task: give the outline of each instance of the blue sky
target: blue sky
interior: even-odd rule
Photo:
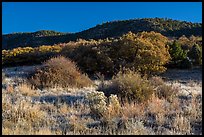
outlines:
[[[121,20],[139,18],[158,17],[169,18],[179,20],[183,20],[193,22],[202,22],[202,2],[2,2],[2,28],[3,34],[18,32],[34,32],[40,30],[53,30],[61,32],[78,32],[95,26],[104,22],[116,20]]]

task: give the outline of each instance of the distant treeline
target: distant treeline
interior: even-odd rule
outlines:
[[[43,62],[52,57],[61,55],[71,59],[72,61],[76,62],[80,69],[85,72],[89,74],[100,73],[107,75],[113,75],[117,73],[122,68],[134,69],[143,73],[153,73],[162,72],[171,67],[176,68],[190,68],[194,65],[202,65],[202,43],[199,41],[202,41],[202,37],[198,37],[192,36],[189,38],[183,36],[175,40],[168,39],[167,37],[159,33],[151,31],[152,32],[142,32],[136,33],[129,32],[117,38],[110,38],[95,40],[87,40],[79,39],[75,41],[48,46],[43,45],[35,48],[31,47],[21,47],[15,48],[11,50],[2,50],[2,66],[12,66],[41,64]]]
[[[75,41],[78,39],[87,39],[85,40],[93,39],[97,40],[100,39],[111,38],[111,37],[115,38],[127,33],[130,31],[134,33],[145,31],[149,32],[152,31],[158,32],[167,37],[176,38],[180,37],[183,35],[187,36],[185,37],[190,37],[191,35],[198,36],[202,36],[202,23],[194,23],[169,19],[159,18],[144,18],[142,19],[135,19],[119,21],[114,21],[101,24],[89,29],[76,33],[64,33],[52,31],[45,30],[32,33],[19,33],[9,34],[3,35],[3,38],[2,49],[11,49],[19,47],[37,47],[43,45],[52,45],[60,43],[66,43],[70,41]]]

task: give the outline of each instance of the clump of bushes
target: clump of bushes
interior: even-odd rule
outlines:
[[[169,52],[171,56],[171,60],[168,64],[168,67],[171,68],[189,69],[191,69],[193,66],[202,65],[202,50],[201,46],[197,44],[194,41],[194,45],[190,46],[189,45],[186,49],[185,46],[187,45],[182,45],[182,41],[181,43],[180,40],[176,40],[178,41],[175,41],[171,44],[169,46]]]
[[[124,73],[120,72],[115,76],[114,76],[112,81],[110,85],[106,86],[103,90],[108,97],[110,94],[114,94],[118,95],[118,96],[122,102],[127,101],[133,101],[139,103],[145,102],[146,101],[150,98],[154,91],[152,85],[148,82],[147,78],[143,77],[138,73],[133,71],[127,70]]]
[[[43,46],[37,47],[21,47],[15,48],[11,50],[2,50],[2,65],[7,66],[22,65],[39,64],[43,61],[44,61],[53,56],[56,55],[61,51],[62,47],[61,45],[47,46],[41,45]]]
[[[162,72],[166,70],[166,69],[163,65],[167,63],[169,61],[170,57],[169,53],[168,52],[168,47],[166,47],[166,42],[167,44],[168,39],[162,35],[158,33],[152,32],[144,32],[136,34],[130,32],[122,36],[117,40],[113,41],[109,47],[107,48],[109,48],[108,52],[110,57],[114,63],[114,67],[117,68],[117,72],[119,71],[121,67],[124,68],[122,67],[128,68],[132,70],[136,70],[144,74],[149,74],[153,73]]]
[[[155,90],[154,91],[155,95],[160,99],[168,99],[166,100],[170,101],[174,98],[172,97],[175,97],[178,92],[178,89],[169,85],[166,85],[164,81],[163,82],[162,78],[154,76],[155,77],[151,77],[149,80],[149,81]]]
[[[195,44],[188,53],[188,56],[192,61],[194,65],[202,65],[202,47],[198,47],[200,46],[197,44]]]
[[[31,76],[29,79],[32,85],[39,88],[59,86],[64,88],[65,87],[80,87],[89,86],[93,83],[92,82],[86,75],[81,73],[79,69],[77,67],[75,63],[66,58],[62,56],[57,56],[59,57],[54,57],[44,62],[43,66],[41,68],[37,69],[35,73],[33,74],[31,74]]]
[[[181,48],[181,44],[175,41],[174,40],[173,44],[168,45],[170,46],[169,50],[170,56],[171,54],[172,60],[175,64],[176,63],[180,60],[182,60],[186,58],[187,56],[187,52],[186,52]]]
[[[122,71],[121,71],[115,76],[113,78],[109,84],[106,84],[101,87],[99,85],[99,91],[103,91],[106,96],[110,96],[110,94],[114,94],[117,95],[122,103],[128,102],[145,103],[154,95],[160,99],[165,99],[169,101],[170,101],[177,95],[178,91],[178,89],[169,85],[165,84],[165,83],[161,77],[155,76],[148,77],[145,75],[143,76],[138,72],[127,69]]]
[[[21,64],[23,65],[32,63],[33,64],[39,64],[44,61],[53,56],[62,55],[66,57],[70,58],[77,63],[81,70],[89,74],[99,73],[99,72],[105,75],[114,75],[118,73],[121,67],[128,68],[134,70],[138,70],[142,73],[164,72],[167,69],[163,66],[169,61],[170,57],[166,44],[168,40],[167,38],[159,33],[151,32],[144,32],[136,34],[130,32],[117,38],[98,40],[88,40],[90,41],[83,40],[79,40],[75,42],[71,42],[64,44],[60,45],[46,46],[42,46],[34,48],[29,47],[23,48],[18,48],[10,50],[3,50],[2,55],[3,65],[17,65]]]
[[[156,72],[162,72],[166,70],[166,69],[163,65],[169,61],[170,57],[166,44],[168,40],[166,37],[158,33],[152,32],[144,32],[136,34],[130,32],[125,34],[118,38],[112,39],[108,39],[100,40],[96,42],[93,42],[75,47],[64,47],[62,51],[64,55],[74,60],[78,64],[81,69],[90,74],[99,73],[99,72],[105,75],[114,75],[118,73],[122,67],[140,71],[142,73],[146,73],[148,74]]]
[[[177,68],[191,68],[191,65],[189,60],[187,60],[187,51],[182,49],[181,44],[176,41],[173,42],[173,43],[169,45],[170,49],[169,47],[169,52],[171,56],[171,60],[168,65],[168,67]]]
[[[80,46],[74,49],[72,53],[66,55],[68,56],[68,57],[73,59],[78,64],[81,69],[87,73],[91,74],[98,73],[107,74],[105,75],[113,74],[114,68],[114,64],[110,57],[109,56],[105,51],[102,46],[95,46],[95,45],[90,43],[90,45],[84,46]]]

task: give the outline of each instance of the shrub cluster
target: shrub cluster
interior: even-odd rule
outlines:
[[[57,86],[64,87],[80,87],[87,86],[91,85],[92,82],[91,81],[86,75],[81,73],[79,69],[77,67],[75,63],[66,58],[62,56],[58,56],[50,59],[45,62],[44,63],[42,67],[36,70],[36,71],[29,79],[29,80],[33,86],[40,88],[47,87],[53,87]]]
[[[191,41],[187,38],[184,36],[181,38],[180,38],[169,45],[169,52],[171,56],[171,60],[168,65],[168,67],[172,68],[176,68],[187,69],[194,67],[192,66],[202,65],[202,44],[200,45],[197,44],[197,38],[192,36],[190,37]]]
[[[188,57],[191,59],[193,64],[196,65],[202,65],[202,47],[201,47],[197,44],[195,44],[188,53]]]
[[[168,40],[167,38],[158,33],[152,32],[144,32],[136,34],[130,32],[116,39],[108,39],[102,40],[97,43],[89,43],[89,45],[84,46],[81,45],[77,47],[71,48],[64,48],[70,52],[65,52],[65,56],[66,56],[74,60],[79,66],[82,70],[88,73],[97,73],[99,72],[105,75],[113,75],[118,73],[121,68],[127,68],[140,71],[142,73],[148,73],[146,74],[157,72],[162,72],[166,70],[166,68],[162,66],[169,61],[170,57],[168,51],[168,47],[165,46]]]
[[[143,32],[136,34],[130,32],[125,34],[118,38],[107,39],[99,40],[88,40],[90,41],[83,40],[79,40],[76,42],[71,42],[64,44],[60,44],[52,46],[42,46],[35,48],[28,47],[26,48],[18,48],[11,50],[2,50],[3,56],[2,54],[3,65],[27,64],[32,63],[41,63],[49,58],[60,54],[61,55],[68,57],[75,61],[81,70],[87,73],[93,74],[99,72],[106,75],[113,75],[117,73],[123,67],[135,70],[138,70],[142,73],[146,73],[163,72],[166,68],[162,66],[164,65],[169,61],[170,57],[166,44],[168,40],[167,38],[159,33],[151,32]]]
[[[52,46],[42,46],[34,48],[30,47],[20,47],[10,50],[2,50],[2,65],[5,66],[23,65],[38,64],[39,64],[44,61],[53,56],[56,56],[61,51],[62,47],[61,45],[56,45]]]
[[[91,74],[101,72],[99,73],[106,74],[113,74],[114,70],[114,64],[110,57],[107,54],[102,48],[102,46],[89,45],[87,46],[80,46],[76,48],[75,49],[71,54],[66,54],[66,56],[67,56],[75,61],[81,69],[87,73]]]
[[[110,94],[114,94],[118,95],[118,96],[122,102],[128,101],[129,102],[133,101],[139,103],[145,102],[150,98],[154,91],[152,86],[145,77],[143,77],[138,73],[133,71],[127,70],[124,73],[120,72],[115,76],[113,78],[110,85],[107,86],[100,90],[102,90],[108,97]]]
[[[145,76],[141,76],[141,74],[137,72],[129,70],[124,70],[126,71],[121,71],[115,76],[113,78],[110,83],[105,85],[98,88],[99,91],[103,91],[106,96],[110,96],[110,94],[114,94],[117,95],[122,103],[128,102],[145,103],[154,95],[160,99],[165,99],[169,101],[170,101],[177,95],[178,91],[178,89],[169,85],[165,84],[165,82],[160,77],[152,76],[148,78]]]

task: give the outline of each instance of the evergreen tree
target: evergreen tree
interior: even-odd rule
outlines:
[[[202,48],[200,48],[198,44],[195,44],[188,53],[188,56],[192,61],[194,65],[202,65]]]
[[[170,45],[169,52],[171,56],[173,62],[176,63],[180,61],[185,59],[187,56],[187,52],[182,49],[180,44],[178,42],[174,41],[173,44]]]

